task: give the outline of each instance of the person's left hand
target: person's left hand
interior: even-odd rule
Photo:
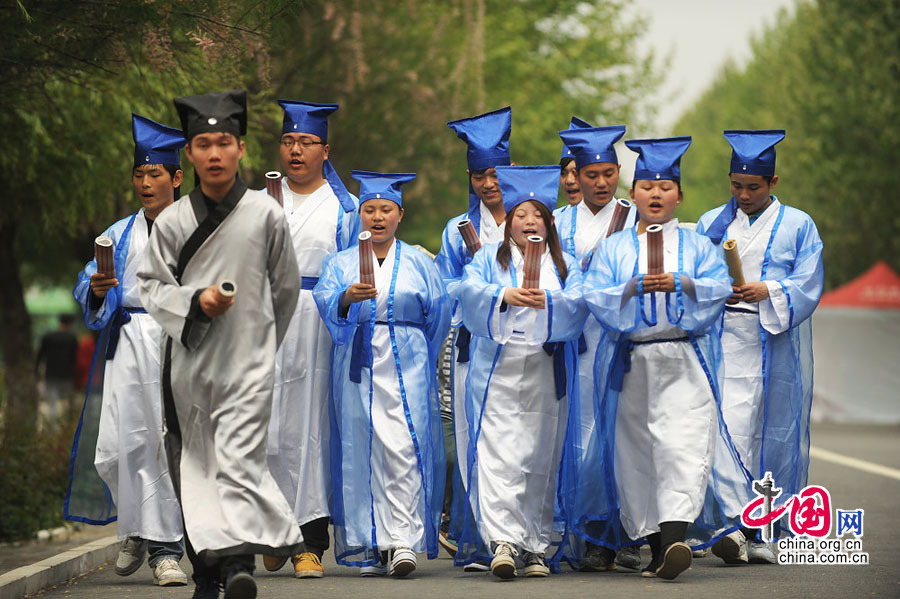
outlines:
[[[654,275],[648,274],[643,276],[643,289],[644,293],[657,292],[675,292],[674,273],[663,273]]]

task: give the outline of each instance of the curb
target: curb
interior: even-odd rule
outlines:
[[[65,582],[116,558],[119,542],[116,535],[99,539],[28,566],[18,568],[0,576],[0,599],[19,599],[45,588]]]

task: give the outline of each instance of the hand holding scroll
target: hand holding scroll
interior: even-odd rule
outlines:
[[[199,300],[201,310],[210,318],[214,318],[223,314],[234,304],[234,298],[237,288],[234,282],[226,280],[217,285],[213,285],[206,288],[200,295]]]
[[[365,283],[354,283],[346,290],[341,298],[340,303],[342,308],[347,308],[350,304],[376,298],[377,296],[377,290],[373,285]]]
[[[539,309],[544,309],[546,305],[546,292],[541,289],[536,289],[514,288],[511,287],[504,290],[503,301],[508,304],[513,306],[524,307]]]
[[[119,284],[118,279],[114,276],[109,277],[103,273],[97,272],[90,276],[90,287],[93,294],[99,298],[104,298],[108,292]]]

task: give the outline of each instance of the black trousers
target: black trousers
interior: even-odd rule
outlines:
[[[330,545],[330,539],[328,531],[328,527],[330,519],[327,517],[323,517],[311,521],[300,526],[302,534],[304,538],[304,543],[307,551],[315,554],[321,559]]]

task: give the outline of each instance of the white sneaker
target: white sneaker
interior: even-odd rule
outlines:
[[[712,547],[712,552],[715,556],[719,557],[727,564],[735,565],[748,563],[747,541],[741,530],[737,530],[719,539]]]
[[[168,558],[163,558],[158,561],[153,569],[154,584],[161,586],[181,586],[187,584],[187,577],[180,567],[176,560]]]
[[[777,558],[771,544],[760,542],[751,542],[747,550],[749,563],[756,564],[777,564]]]
[[[550,573],[549,567],[545,564],[544,557],[542,553],[525,552],[523,558],[525,566],[524,572],[526,577],[547,577]]]
[[[515,557],[518,553],[509,542],[501,541],[497,541],[494,551],[494,556],[491,562],[491,573],[500,578],[506,580],[512,579],[517,575],[515,563]]]
[[[417,558],[415,553],[408,547],[400,547],[393,550],[390,565],[390,575],[394,577],[404,577],[413,572],[417,566]]]
[[[490,571],[490,564],[480,561],[477,561],[467,564],[463,567],[463,571],[467,573],[480,572],[486,572]]]
[[[121,543],[120,548],[115,564],[115,573],[121,576],[129,576],[139,569],[147,552],[148,545],[147,541],[137,537],[128,537]]]

